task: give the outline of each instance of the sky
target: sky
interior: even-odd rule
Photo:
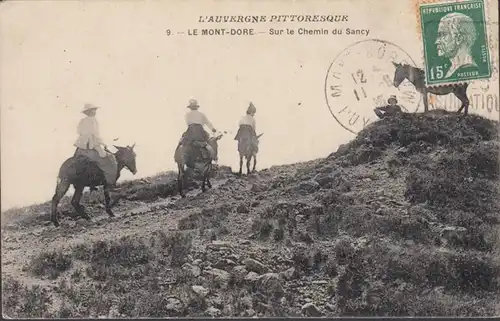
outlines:
[[[411,55],[418,64],[422,65],[422,54],[414,8],[414,0],[402,1],[382,0],[376,3],[365,0],[347,1],[296,1],[285,4],[281,1],[202,2],[198,1],[20,1],[4,2],[0,7],[1,205],[2,210],[46,201],[52,197],[59,168],[63,161],[73,154],[77,123],[84,116],[81,111],[85,102],[101,106],[97,114],[103,138],[110,145],[136,144],[138,174],[134,176],[124,169],[121,180],[150,176],[162,171],[175,170],[173,155],[177,143],[186,126],[184,118],[190,98],[197,99],[203,111],[219,131],[228,131],[219,144],[219,163],[234,167],[238,165],[237,143],[233,140],[240,117],[244,116],[250,100],[256,107],[257,133],[263,133],[258,156],[258,169],[324,157],[355,137],[332,117],[325,100],[325,78],[329,67],[336,55],[348,46],[358,41],[375,38],[396,43]],[[255,36],[187,36],[187,29],[206,27],[197,22],[200,15],[254,14],[268,15],[281,14],[349,14],[349,22],[343,25],[321,24],[314,27],[371,29],[369,37],[360,35],[326,36],[274,36],[263,34]],[[284,28],[313,27],[298,23],[277,25],[265,24],[251,26],[265,32],[272,27]],[[498,76],[488,85],[498,89]],[[166,36],[166,29],[172,30],[172,35]]]

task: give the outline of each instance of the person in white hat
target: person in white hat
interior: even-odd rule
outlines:
[[[256,108],[252,102],[250,102],[248,109],[247,107],[246,115],[241,118],[239,122],[239,128],[234,140],[238,140],[240,136],[241,131],[244,130],[249,130],[252,134],[255,140],[257,139],[256,128],[256,122],[254,117],[256,112]]]
[[[183,134],[182,144],[187,146],[191,146],[192,142],[197,141],[202,141],[207,142],[209,138],[209,135],[202,126],[207,126],[214,133],[217,131],[207,117],[203,113],[198,110],[200,106],[199,105],[196,99],[190,99],[188,107],[190,110],[185,116],[185,120],[188,127],[187,131]],[[212,153],[211,148],[207,143],[207,148],[211,154]]]
[[[403,112],[401,108],[397,103],[398,103],[397,99],[395,95],[391,95],[388,100],[388,105],[382,107],[378,107],[374,109],[375,114],[381,119],[387,116],[394,115],[396,115]]]
[[[96,162],[104,173],[107,183],[111,187],[115,187],[117,177],[117,164],[115,156],[111,153],[106,151],[107,147],[100,135],[99,125],[95,116],[96,112],[99,107],[86,103],[82,111],[86,116],[79,122],[77,130],[78,137],[74,145],[76,147],[75,156],[82,155],[87,157]]]

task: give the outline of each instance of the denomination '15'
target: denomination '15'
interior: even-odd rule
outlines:
[[[444,76],[443,66],[435,66],[430,69],[430,75],[432,80],[438,79],[442,79]]]

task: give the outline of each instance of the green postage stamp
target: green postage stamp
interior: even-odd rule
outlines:
[[[420,6],[420,22],[423,42],[426,82],[428,86],[458,83],[473,80],[489,78],[491,73],[490,55],[487,40],[487,31],[485,17],[485,8],[483,0],[472,0],[456,2],[426,4]]]

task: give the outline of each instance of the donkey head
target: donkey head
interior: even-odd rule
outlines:
[[[407,65],[403,65],[399,63],[392,62],[396,69],[395,72],[394,81],[393,79],[393,84],[397,89],[401,83],[408,77],[408,74]]]
[[[218,135],[210,138],[208,142],[208,143],[212,148],[214,151],[216,156],[215,157],[217,160],[218,152],[218,141],[223,137],[223,133],[222,133]]]
[[[118,150],[115,154],[116,157],[118,162],[120,163],[135,175],[137,173],[136,162],[136,155],[134,151],[135,143],[131,146],[122,147],[114,145],[113,146]]]

